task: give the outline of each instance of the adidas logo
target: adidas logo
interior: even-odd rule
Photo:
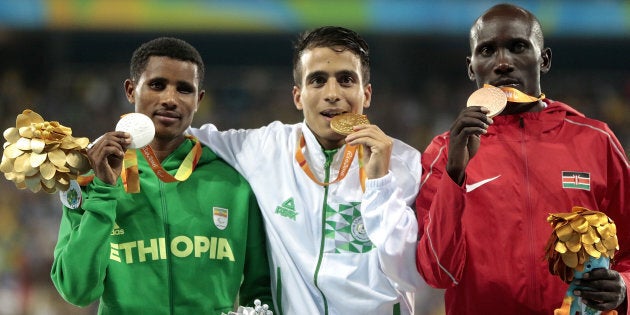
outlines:
[[[295,211],[294,198],[290,198],[285,201],[279,206],[276,207],[276,209],[275,213],[287,218],[291,219],[295,221],[298,213]]]
[[[111,233],[112,236],[119,235],[123,235],[124,233],[124,229],[120,228],[120,227],[115,221],[113,229]]]

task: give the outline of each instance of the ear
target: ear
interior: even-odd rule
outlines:
[[[364,88],[364,99],[365,97],[363,108],[369,108],[371,104],[372,87],[371,84],[367,84]]]
[[[124,82],[124,89],[128,100],[131,104],[135,104],[135,98],[134,93],[135,85],[131,79],[126,79]]]
[[[541,52],[542,64],[541,62],[540,70],[542,74],[548,73],[551,67],[552,53],[550,48],[544,48]]]
[[[303,110],[303,105],[301,102],[301,88],[297,86],[294,86],[292,91],[294,104],[298,110]]]
[[[205,90],[201,90],[200,92],[199,90],[197,104],[195,108],[195,111],[196,113],[199,107],[199,105],[203,99],[205,95]]]
[[[471,57],[466,57],[467,71],[469,79],[469,80],[474,81],[476,80],[475,75],[472,68],[471,63]]]

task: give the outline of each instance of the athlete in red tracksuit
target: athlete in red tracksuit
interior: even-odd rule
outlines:
[[[568,285],[549,273],[544,249],[552,230],[546,219],[550,213],[571,211],[572,206],[577,205],[604,212],[617,223],[620,249],[611,268],[620,272],[627,284],[630,280],[630,214],[626,200],[630,195],[630,178],[627,159],[619,142],[604,123],[586,118],[579,112],[560,102],[547,102],[547,108],[540,112],[495,117],[486,135],[482,137],[478,152],[467,167],[465,186],[459,186],[444,172],[449,134],[445,133],[435,138],[422,155],[423,178],[417,205],[419,219],[431,206],[431,215],[426,218],[423,229],[425,234],[418,249],[419,270],[430,285],[446,289],[447,314],[553,314],[553,310],[560,307]],[[588,182],[588,189],[563,188],[563,174],[588,174],[581,177]]]
[[[544,47],[539,22],[528,12],[515,6],[503,4],[492,8],[479,18],[471,30],[471,57],[467,58],[469,77],[480,87],[485,83],[504,88],[515,88],[530,96],[541,95],[534,101],[520,102],[511,99],[501,114],[490,119],[486,108],[475,106],[463,109],[449,132],[436,136],[422,155],[423,176],[417,202],[419,229],[422,234],[417,253],[417,267],[429,285],[445,289],[446,314],[550,314],[561,305],[568,286],[559,277],[551,275],[545,256],[545,246],[553,230],[546,219],[550,213],[569,212],[574,205],[605,213],[616,222],[620,250],[616,254],[610,270],[602,269],[589,272],[590,280],[581,280],[583,286],[594,288],[592,292],[580,291],[582,297],[602,310],[617,309],[622,314],[627,314],[627,295],[626,284],[630,284],[630,210],[627,200],[630,195],[630,173],[628,160],[618,140],[605,123],[588,118],[565,104],[544,98],[540,90],[540,75],[550,69],[551,51]]]

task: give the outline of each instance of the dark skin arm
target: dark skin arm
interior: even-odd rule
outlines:
[[[583,278],[576,281],[576,285],[584,289],[581,290],[574,290],[574,295],[582,297],[585,304],[592,308],[603,311],[616,309],[626,301],[626,286],[620,274],[614,270],[601,268],[596,269],[584,274]]]
[[[489,111],[485,107],[471,106],[463,109],[454,122],[451,127],[448,154],[448,159],[446,167],[447,172],[453,181],[459,185],[463,184],[465,176],[465,170],[470,160],[476,153],[480,144],[480,135],[487,133],[487,127],[492,123],[492,119],[485,116]]]
[[[122,169],[124,154],[127,147],[131,142],[131,138],[129,134],[125,132],[118,132],[116,131],[107,133],[95,143],[93,145],[87,152],[88,158],[96,176],[104,182],[112,185],[116,184],[117,180],[121,173]]]

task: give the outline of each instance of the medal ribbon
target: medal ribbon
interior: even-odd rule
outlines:
[[[298,142],[298,148],[295,154],[295,159],[309,178],[319,185],[326,186],[341,181],[347,174],[355,154],[357,150],[357,146],[346,145],[343,154],[342,164],[341,164],[337,178],[331,182],[322,182],[317,179],[310,169],[302,151],[306,146],[306,142],[304,137],[302,134]],[[360,168],[359,173],[362,189],[365,190],[365,180],[366,176],[362,161],[363,151],[361,146],[359,146],[359,166]]]
[[[361,187],[363,192],[365,192],[365,182],[367,178],[366,172],[365,171],[363,157],[364,159],[364,152],[363,145],[359,145],[358,152],[359,171],[359,175]]]
[[[545,94],[543,93],[537,98],[526,94],[512,87],[499,87],[505,94],[507,98],[508,102],[519,103],[529,103],[545,99]],[[484,86],[491,86],[488,84],[484,84]]]
[[[124,188],[127,193],[136,193],[140,192],[139,179],[139,175],[137,159],[136,150],[126,150],[123,161],[123,167],[121,172],[121,176]]]
[[[162,181],[168,183],[178,181],[185,181],[191,175],[197,164],[201,156],[202,150],[200,143],[197,139],[191,136],[186,136],[195,142],[193,147],[182,162],[175,175],[175,176],[170,175],[162,166],[152,149],[149,145],[139,149],[158,178]],[[140,191],[139,182],[139,178],[137,162],[137,155],[135,150],[126,150],[123,162],[123,168],[121,175],[125,189],[129,193],[136,193]]]

